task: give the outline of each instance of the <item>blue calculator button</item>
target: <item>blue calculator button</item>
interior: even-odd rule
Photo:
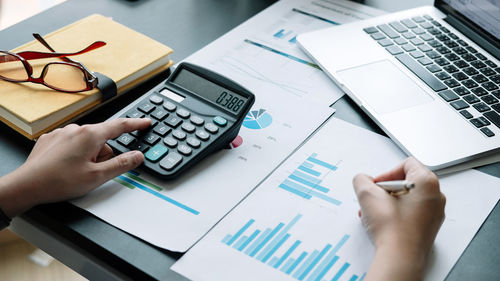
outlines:
[[[220,116],[217,116],[213,118],[213,122],[219,126],[223,127],[227,124],[227,120]]]
[[[161,158],[168,152],[168,148],[161,144],[156,144],[155,146],[151,147],[145,155],[145,158],[149,160],[150,161],[155,162],[159,160]]]

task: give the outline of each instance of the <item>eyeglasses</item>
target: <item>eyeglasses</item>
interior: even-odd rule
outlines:
[[[52,89],[63,92],[73,93],[91,90],[97,87],[98,81],[97,77],[82,64],[67,57],[74,56],[86,53],[106,45],[106,43],[101,41],[96,41],[81,51],[73,53],[61,53],[55,52],[43,38],[38,34],[32,34],[38,41],[51,51],[51,53],[28,51],[13,53],[6,51],[0,51],[0,79],[12,82],[30,82],[44,85]],[[45,59],[47,58],[60,58],[63,62],[51,62],[45,65],[38,78],[33,77],[33,68],[28,60]]]

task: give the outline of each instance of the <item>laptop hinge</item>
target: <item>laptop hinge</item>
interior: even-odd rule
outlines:
[[[485,50],[494,56],[495,58],[500,59],[500,52],[499,48],[486,39],[481,36],[475,31],[464,24],[458,19],[452,15],[448,14],[444,21],[445,21],[458,30]]]

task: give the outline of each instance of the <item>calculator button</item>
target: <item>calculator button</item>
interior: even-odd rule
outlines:
[[[150,128],[151,128],[155,127],[158,123],[158,121],[154,119],[151,119],[151,123]]]
[[[173,152],[167,154],[167,156],[160,161],[160,167],[161,167],[166,170],[171,170],[177,166],[178,164],[182,162],[182,156],[177,153]]]
[[[155,134],[151,133],[147,133],[142,139],[144,142],[150,145],[154,145],[159,140],[159,136]]]
[[[200,126],[204,124],[204,119],[198,116],[195,115],[190,118],[191,123],[193,123],[195,125]]]
[[[131,110],[133,111],[129,111],[126,115],[126,117],[131,118],[143,118],[145,115],[143,113],[136,110]]]
[[[211,123],[208,123],[204,126],[207,131],[213,134],[216,134],[217,133],[219,129],[215,124]]]
[[[163,103],[163,99],[159,96],[157,95],[153,95],[149,98],[150,102],[151,102],[155,104],[159,105]]]
[[[197,130],[199,131],[196,131],[195,135],[200,139],[204,141],[208,140],[210,136],[206,131],[202,130]]]
[[[171,112],[175,110],[177,106],[171,102],[167,101],[163,104],[163,107],[167,110]]]
[[[213,118],[213,122],[217,125],[222,127],[226,126],[227,122],[228,121],[224,118],[220,116],[217,116]]]
[[[186,141],[187,144],[194,148],[199,148],[201,144],[200,140],[197,140],[199,139],[193,137],[189,137]]]
[[[177,117],[178,116],[171,115],[170,118],[169,116],[165,122],[165,123],[174,128],[178,127],[182,122],[183,122],[181,118]]]
[[[130,134],[136,137],[138,137],[141,133],[141,131],[140,130],[137,130],[130,132]]]
[[[189,133],[193,133],[195,130],[196,129],[195,126],[189,123],[183,123],[181,127],[183,130]]]
[[[188,156],[192,153],[192,149],[188,146],[184,144],[180,144],[182,145],[179,145],[177,149],[179,153],[184,154],[182,155]]]
[[[172,129],[167,125],[163,123],[161,123],[155,127],[153,131],[159,135],[163,137],[164,136],[168,134]]]
[[[149,146],[143,143],[137,142],[135,142],[135,143],[131,145],[130,149],[133,150],[137,150],[143,152],[141,153],[145,153],[149,148]]]
[[[158,109],[154,111],[151,115],[151,116],[155,118],[155,119],[162,120],[166,117],[168,116],[168,112],[166,110],[159,108]]]
[[[126,147],[130,145],[135,139],[134,137],[128,134],[122,134],[117,140],[117,142]]]
[[[176,131],[173,131],[172,135],[179,140],[184,140],[186,137],[186,133],[182,132],[184,131],[178,130],[174,130]]]
[[[184,118],[184,119],[189,117],[190,116],[190,112],[184,109],[181,108],[177,110],[177,115],[182,118]]]
[[[155,106],[149,103],[148,103],[141,105],[138,109],[143,112],[147,114],[148,114],[154,110],[155,108]]]
[[[162,158],[168,151],[168,148],[161,144],[157,144],[151,148],[145,155],[145,158],[149,160],[150,161],[155,162]]]
[[[172,148],[176,147],[178,143],[178,141],[171,137],[166,137],[165,139],[164,137],[163,143]]]

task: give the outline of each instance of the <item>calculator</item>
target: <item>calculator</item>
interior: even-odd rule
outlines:
[[[113,140],[107,142],[116,153],[122,153],[132,150],[139,150],[145,154],[143,166],[153,174],[164,179],[171,179],[178,176],[205,157],[216,151],[228,146],[232,140],[236,138],[243,121],[255,100],[254,95],[249,91],[235,82],[209,70],[189,63],[181,63],[169,77],[166,81],[159,84],[138,100],[132,108],[119,117],[130,118],[150,118],[153,122],[148,129],[124,134]]]

